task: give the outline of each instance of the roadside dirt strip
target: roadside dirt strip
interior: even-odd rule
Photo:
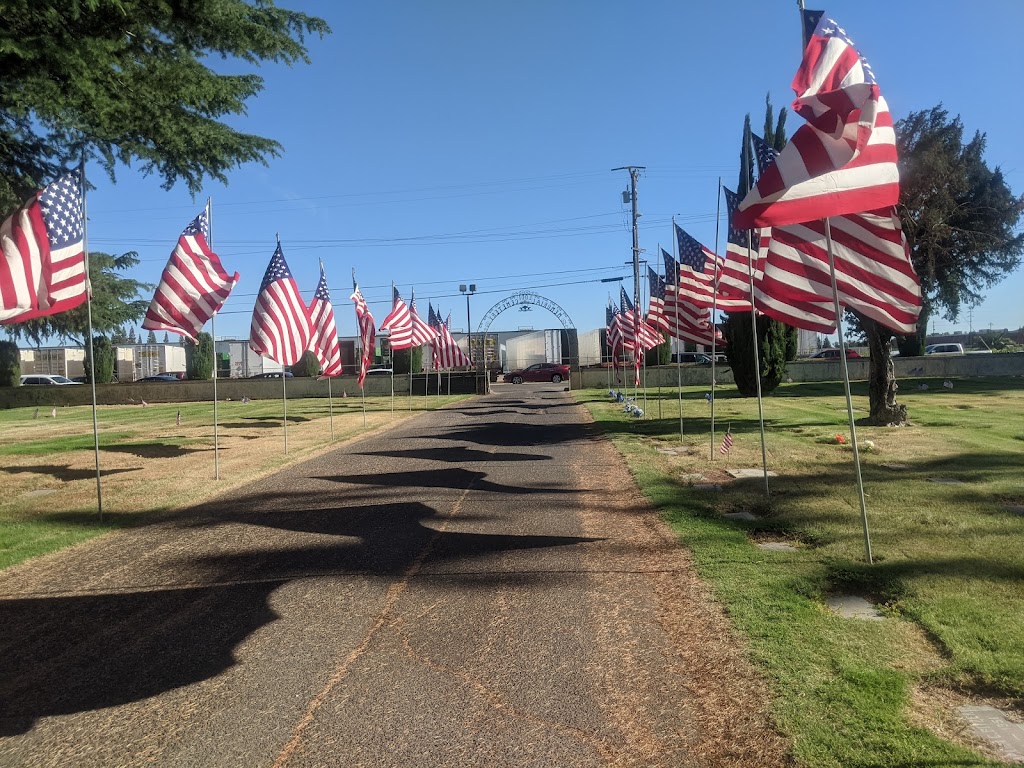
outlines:
[[[7,766],[768,766],[789,764],[785,745],[765,715],[765,691],[683,550],[640,496],[620,457],[560,385],[497,385],[494,393],[404,422],[388,433],[360,440],[157,524],[111,535],[0,573],[0,764]]]

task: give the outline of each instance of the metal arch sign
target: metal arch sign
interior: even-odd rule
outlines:
[[[555,302],[534,292],[526,291],[519,291],[503,299],[491,307],[483,317],[478,326],[477,333],[487,333],[493,320],[504,311],[515,306],[530,305],[538,306],[547,310],[557,317],[565,330],[576,328],[574,324],[566,312]]]

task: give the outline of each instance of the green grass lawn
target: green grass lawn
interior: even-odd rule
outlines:
[[[198,403],[102,406],[98,409],[99,457],[104,515],[102,521],[98,515],[96,457],[91,406],[62,407],[52,417],[50,409],[21,408],[0,411],[0,477],[4,491],[0,496],[0,569],[63,548],[120,527],[145,524],[159,514],[196,504],[370,430],[385,428],[409,415],[460,400],[465,396],[396,397],[394,401],[387,397],[367,398],[365,426],[361,398],[333,398],[334,443],[331,439],[332,406],[324,397],[288,400],[288,452],[284,450],[283,408],[281,400],[225,401],[218,406],[218,463],[220,479],[216,481],[212,402]]]
[[[912,425],[904,428],[858,427],[858,441],[874,445],[861,456],[875,564],[867,563],[842,384],[786,384],[764,400],[768,462],[770,495],[765,495],[763,477],[733,481],[723,470],[762,467],[756,399],[739,398],[731,387],[716,393],[716,435],[712,443],[707,388],[685,388],[681,439],[676,391],[659,394],[648,391],[647,420],[632,419],[602,391],[576,392],[625,457],[636,479],[693,553],[699,572],[711,585],[773,687],[777,724],[792,739],[798,763],[810,766],[956,766],[993,764],[974,751],[933,735],[943,717],[933,703],[985,699],[1024,711],[1024,519],[1007,506],[1024,504],[1024,383],[1021,379],[955,380],[952,391],[931,380],[927,390],[905,388],[899,399],[907,405]],[[831,594],[855,594],[876,601],[889,620],[873,621],[839,618],[824,606]],[[736,443],[727,457],[717,453],[725,426],[730,425]],[[755,546],[758,540],[788,541],[796,551],[768,551]],[[865,386],[854,384],[854,402],[863,417],[867,404]],[[723,512],[752,511],[757,521],[731,521]],[[720,491],[694,489],[699,477],[722,486]],[[673,447],[687,449],[678,456],[664,452]]]

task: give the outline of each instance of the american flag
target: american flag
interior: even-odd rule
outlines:
[[[726,311],[750,311],[749,301],[734,298],[719,291],[716,296],[717,282],[719,278],[720,259],[712,252],[678,226],[674,225],[679,254],[679,263],[678,278],[675,282],[678,292],[687,298],[695,305],[701,307],[714,307]]]
[[[622,320],[620,311],[610,300],[606,312],[606,329],[607,341],[614,368],[623,347]]]
[[[754,303],[757,311],[792,326],[827,334],[834,332],[836,327],[835,313],[832,302],[819,296],[811,300],[806,297],[798,298],[791,295],[781,295],[775,281],[765,279],[764,269],[772,232],[772,228],[762,228],[759,238],[755,230],[754,242],[757,246],[757,252],[751,254],[754,261]],[[734,223],[734,213],[739,202],[738,195],[723,186],[729,224],[727,238],[727,257],[722,271],[721,288],[732,295],[750,300],[750,275],[748,253],[748,230],[738,229]]]
[[[472,360],[464,353],[455,340],[449,330],[450,316],[447,322],[442,322],[439,313],[434,315],[433,323],[439,335],[431,342],[435,363],[435,369],[444,370],[472,365]]]
[[[412,328],[412,347],[417,347],[429,343],[435,339],[438,335],[434,328],[420,318],[416,310],[415,297],[413,292],[410,299],[409,310],[411,318]]]
[[[730,430],[725,433],[720,449],[720,453],[724,455],[728,454],[733,444],[733,436]]]
[[[19,322],[71,310],[87,300],[87,287],[84,242],[83,202],[81,169],[66,174],[40,191],[0,225],[0,241],[4,258],[0,259],[0,324]]]
[[[375,348],[375,331],[374,320],[357,284],[353,278],[353,293],[350,298],[354,303],[355,312],[360,336],[361,347],[360,366],[357,381],[358,385],[362,388],[366,377],[367,371],[373,360]]]
[[[792,108],[808,122],[797,130],[774,164],[767,169],[739,206],[736,223],[742,228],[787,225],[844,214],[875,210],[895,205],[900,194],[893,120],[868,62],[859,54],[843,28],[822,14],[811,35],[792,85],[797,96]]]
[[[163,330],[178,333],[194,341],[202,327],[222,307],[239,278],[238,272],[229,277],[210,244],[209,203],[181,234],[161,276],[160,282],[142,323],[142,328],[155,331]]]
[[[381,330],[386,330],[390,331],[389,344],[392,350],[399,350],[406,349],[416,346],[413,342],[413,327],[412,316],[407,305],[401,297],[397,289],[393,287],[393,310],[385,317],[380,326]]]
[[[836,283],[841,304],[868,317],[898,333],[909,334],[915,332],[922,302],[919,280],[911,263],[906,239],[895,206],[880,210],[832,217],[829,221],[834,259]],[[829,265],[824,221],[813,221],[808,223],[772,228],[763,281],[764,288],[780,299],[806,302],[832,299],[832,281]]]
[[[626,349],[634,349],[645,350],[658,346],[663,340],[660,334],[655,329],[651,327],[635,308],[624,288],[620,288],[621,293],[620,300],[622,308],[623,320],[622,324],[624,345]]]
[[[667,293],[665,280],[648,266],[648,276],[650,288],[650,298],[648,316],[649,325],[665,330],[671,336],[677,339],[710,346],[713,342],[710,321],[710,311],[705,308],[697,308],[686,305],[677,294]],[[674,259],[663,250],[662,254],[674,263]],[[714,341],[720,342],[720,333]]]
[[[311,332],[311,324],[309,311],[301,296],[297,285],[284,258],[280,243],[278,243],[264,276],[253,312],[250,331],[250,348],[256,353],[269,358],[285,366],[295,365],[309,347]]]
[[[335,317],[323,264],[321,260],[320,265],[320,278],[310,308],[312,333],[310,341],[310,348],[316,355],[322,367],[320,377],[333,377],[342,374],[341,352]]]

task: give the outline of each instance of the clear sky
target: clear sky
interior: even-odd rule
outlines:
[[[142,262],[130,276],[155,283],[177,236],[212,196],[214,245],[228,270],[241,272],[241,280],[216,322],[217,337],[247,337],[254,299],[279,233],[287,261],[308,301],[324,260],[341,335],[356,335],[350,297],[353,268],[379,324],[389,308],[392,280],[407,300],[412,287],[423,316],[429,300],[452,319],[453,330],[464,330],[466,306],[457,285],[475,281],[480,292],[472,300],[473,325],[493,305],[517,289],[532,289],[561,305],[581,331],[602,326],[610,285],[599,279],[625,275],[631,293],[630,207],[621,200],[629,178],[615,166],[647,166],[639,181],[640,245],[653,260],[660,244],[671,248],[671,218],[714,249],[718,178],[735,187],[743,116],[751,112],[755,132],[763,125],[765,94],[770,93],[777,109],[793,100],[789,85],[802,55],[796,0],[649,1],[634,3],[532,0],[510,2],[379,0],[372,3],[282,0],[278,4],[325,18],[335,31],[323,40],[309,39],[311,65],[261,67],[267,87],[234,126],[282,142],[282,157],[234,170],[226,187],[213,183],[194,201],[184,188],[162,191],[159,180],[122,167],[114,186],[93,166],[86,170],[97,187],[88,198],[90,250],[139,252]],[[942,103],[972,131],[988,133],[988,163],[1001,166],[1015,194],[1024,193],[1024,101],[1017,96],[1024,58],[1019,36],[1024,17],[1022,0],[887,0],[840,0],[822,7],[844,27],[872,66],[895,117]],[[973,314],[974,329],[1024,326],[1023,269],[992,290]],[[536,307],[530,314],[509,310],[496,319],[491,330],[558,327],[554,316]],[[956,323],[936,318],[933,330],[968,329],[967,312]],[[786,130],[794,131],[801,121],[791,114]]]

